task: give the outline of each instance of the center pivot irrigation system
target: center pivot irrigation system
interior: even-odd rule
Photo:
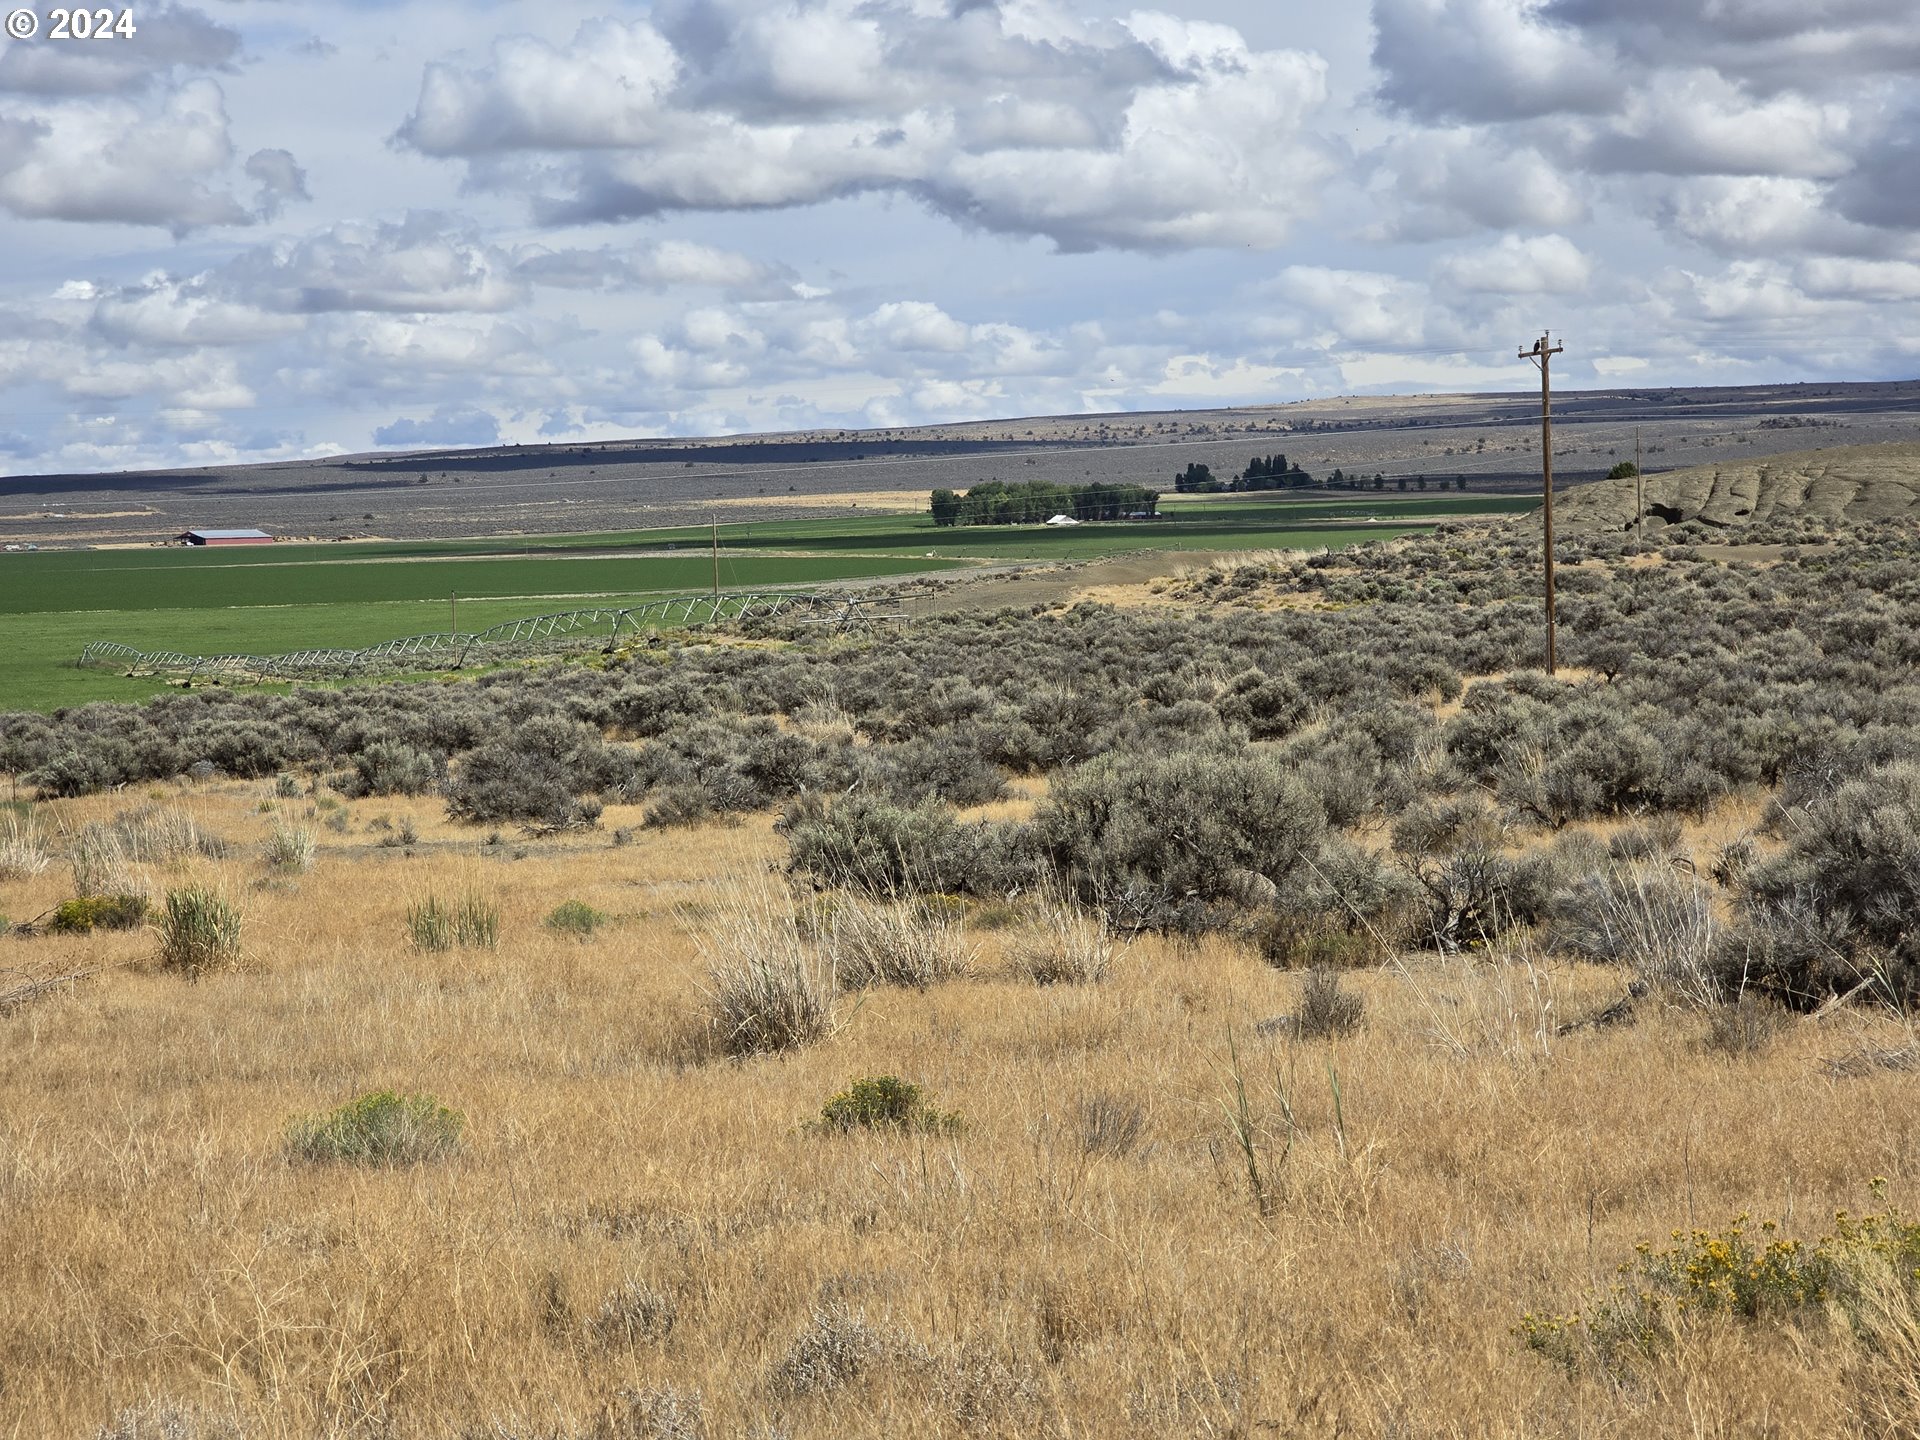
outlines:
[[[794,622],[845,631],[865,628],[877,621],[903,619],[901,612],[879,608],[887,602],[840,593],[790,591],[677,597],[626,608],[590,608],[513,620],[478,633],[447,632],[412,635],[361,649],[317,648],[277,655],[227,654],[206,656],[169,652],[142,652],[116,642],[98,641],[86,645],[77,661],[81,667],[120,670],[129,675],[163,675],[244,680],[323,679],[461,668],[539,655],[615,648],[626,634],[638,638],[662,629],[787,617]]]

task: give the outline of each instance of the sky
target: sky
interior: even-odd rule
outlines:
[[[1516,351],[1552,330],[1557,384],[1572,388],[1914,378],[1920,349],[1920,4],[1901,0],[1170,0],[1157,10],[1091,0],[234,0],[132,5],[130,38],[50,39],[51,6],[32,0],[40,33],[0,44],[0,474],[305,458],[366,450],[908,424],[1044,414],[1276,403],[1340,394],[1525,389],[1538,381]]]

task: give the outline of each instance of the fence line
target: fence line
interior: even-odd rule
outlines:
[[[905,618],[899,612],[878,610],[881,602],[843,593],[788,591],[672,597],[633,607],[597,607],[515,619],[476,633],[440,632],[402,637],[360,649],[314,648],[275,655],[244,654],[195,655],[172,651],[144,652],[113,641],[95,641],[85,646],[77,663],[84,668],[124,670],[129,675],[165,675],[246,680],[346,678],[361,675],[443,669],[596,647],[612,649],[625,634],[639,635],[670,626],[690,627],[792,615],[794,619],[844,630]]]

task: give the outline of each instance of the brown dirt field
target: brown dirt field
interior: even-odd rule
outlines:
[[[1087,598],[1115,604],[1142,603],[1154,599],[1146,587],[1153,581],[1205,566],[1220,558],[1222,552],[1166,550],[1055,566],[1023,567],[1010,573],[998,567],[987,573],[946,577],[906,601],[908,614],[927,615],[966,610],[1065,605]]]
[[[928,508],[930,490],[844,491],[782,497],[779,503],[782,508],[804,511],[811,509],[862,509],[882,513],[922,513]],[[768,507],[764,498],[736,496],[712,501],[717,508],[763,511]]]

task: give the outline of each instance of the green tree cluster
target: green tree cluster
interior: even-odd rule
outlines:
[[[1301,488],[1315,484],[1313,477],[1296,462],[1289,463],[1284,453],[1267,457],[1254,457],[1230,488],[1236,491],[1259,491],[1289,488]]]
[[[1063,485],[1039,480],[1012,484],[995,480],[976,485],[963,493],[943,488],[932,492],[930,509],[937,526],[1040,523],[1062,513],[1079,520],[1115,520],[1156,514],[1160,492],[1136,484],[1109,484]]]

